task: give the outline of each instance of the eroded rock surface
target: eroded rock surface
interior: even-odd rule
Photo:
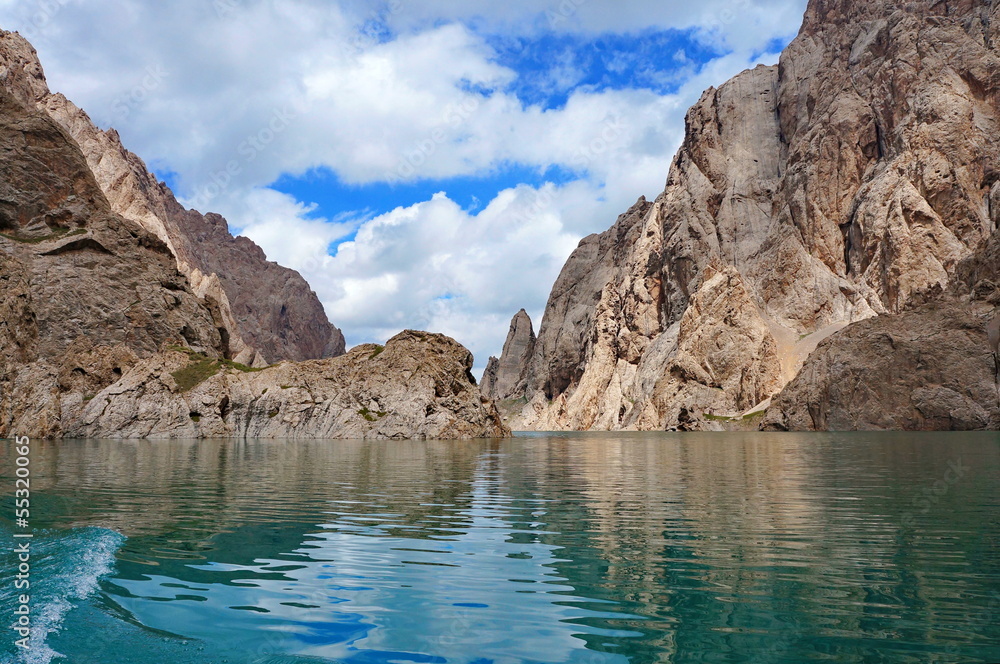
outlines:
[[[141,356],[153,354],[166,342],[180,344],[218,356],[222,343],[216,311],[192,293],[166,245],[152,233],[113,213],[76,144],[50,117],[22,103],[0,87],[0,341],[0,438],[21,431],[37,437],[62,435],[64,418],[81,409],[86,398],[117,379]]]
[[[176,200],[169,188],[150,173],[141,159],[123,147],[116,130],[100,131],[83,111],[62,95],[50,93],[34,48],[18,34],[0,31],[0,83],[23,104],[39,108],[60,124],[79,145],[96,180],[114,212],[135,222],[161,239],[176,259],[177,266],[200,297],[212,299],[219,308],[224,330],[225,354],[243,363],[262,365],[283,360],[303,360],[337,356],[346,352],[342,332],[329,323],[319,299],[297,272],[267,261],[264,252],[248,238],[232,236],[223,217],[184,209]]]
[[[178,350],[157,355],[135,366],[123,379],[95,396],[67,431],[73,436],[104,438],[173,438],[228,437],[251,438],[460,439],[509,436],[494,405],[480,394],[472,374],[473,359],[468,350],[444,335],[406,331],[389,340],[385,347],[367,344],[356,347],[342,358],[283,364],[255,371]]]
[[[664,192],[652,203],[642,199],[605,233],[585,238],[565,266],[551,293],[526,376],[523,395],[528,405],[511,421],[515,428],[658,429],[687,425],[711,427],[714,417],[740,417],[752,398],[764,404],[797,374],[810,349],[851,323],[906,310],[914,297],[934,287],[946,289],[958,267],[996,229],[1000,211],[1000,127],[998,123],[1000,2],[955,1],[811,0],[800,32],[775,67],[757,67],[706,93],[687,115],[685,140],[672,164]],[[716,275],[736,272],[740,286],[731,292],[737,317],[724,306],[701,306],[703,289]],[[681,360],[683,330],[704,330],[713,340],[692,345],[690,360]],[[771,338],[753,331],[767,328]]]

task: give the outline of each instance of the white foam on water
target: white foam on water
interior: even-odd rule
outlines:
[[[21,661],[25,664],[49,664],[53,659],[66,657],[49,646],[48,637],[61,629],[65,617],[79,602],[88,598],[98,589],[101,578],[113,571],[116,553],[127,538],[116,531],[97,528],[87,528],[73,531],[48,541],[35,539],[39,546],[33,553],[33,563],[37,557],[47,570],[43,574],[51,570],[51,575],[32,584],[32,614],[31,649],[23,653]]]

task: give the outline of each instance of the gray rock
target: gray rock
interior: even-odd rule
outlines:
[[[481,396],[470,371],[474,361],[468,350],[444,335],[406,331],[389,340],[385,347],[364,344],[337,358],[279,365],[255,371],[187,352],[166,351],[136,365],[128,374],[96,396],[67,430],[69,436],[107,438],[199,438],[222,437],[252,438],[455,439],[505,437],[510,435],[493,403]]]
[[[664,191],[652,204],[642,199],[605,233],[585,238],[565,266],[550,295],[526,378],[527,405],[512,420],[516,428],[627,429],[676,428],[682,407],[690,419],[705,411],[737,416],[750,393],[764,404],[794,377],[818,342],[848,325],[876,316],[903,312],[929,288],[946,288],[959,266],[997,226],[1000,215],[1000,59],[997,52],[998,3],[866,0],[811,0],[801,32],[782,55],[778,67],[757,67],[706,93],[687,115],[685,139],[671,166]],[[745,313],[731,332],[725,306],[691,307],[710,276],[733,270],[740,276],[733,306]],[[697,343],[687,369],[674,377],[684,319],[689,329],[717,330],[719,348]],[[725,357],[726,374],[746,376],[739,381],[709,381],[703,369],[716,351]],[[767,327],[775,347],[774,356],[758,334],[748,349],[745,331]],[[699,387],[719,383],[717,397]],[[927,419],[945,426],[944,418]]]
[[[533,354],[536,339],[530,318],[525,310],[523,308],[513,317],[500,359],[491,357],[484,376],[481,387],[483,394],[492,400],[497,401],[520,398],[524,397],[526,374],[528,364]]]

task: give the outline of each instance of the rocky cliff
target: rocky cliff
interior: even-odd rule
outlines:
[[[504,344],[501,358],[490,357],[481,386],[482,394],[495,401],[500,401],[518,397],[524,390],[524,368],[534,352],[536,338],[531,320],[526,311],[522,309],[512,319],[508,335]]]
[[[1000,213],[1000,128],[998,122],[1000,2],[921,0],[899,3],[882,0],[811,0],[800,33],[773,67],[757,67],[706,93],[687,115],[685,139],[671,166],[664,192],[651,202],[642,199],[603,234],[585,238],[565,266],[552,291],[531,357],[505,373],[525,376],[522,395],[527,403],[512,421],[516,429],[662,429],[690,423],[706,428],[762,407],[800,372],[806,357],[827,337],[854,338],[878,322],[840,332],[845,326],[877,316],[904,312],[930,288],[948,289],[958,267],[996,229]],[[948,420],[934,415],[922,419],[860,420],[789,418],[786,426],[946,426]],[[821,392],[805,390],[791,401],[821,401]],[[994,417],[978,411],[962,421],[984,425]],[[819,377],[833,369],[812,363],[807,374]],[[845,340],[841,357],[857,352]],[[955,358],[942,352],[934,362],[947,363]],[[975,306],[975,327],[986,313]]]
[[[43,85],[39,68],[10,66],[9,53],[0,72],[0,237],[0,436],[204,437],[209,436],[261,437],[462,438],[509,435],[493,405],[480,394],[471,373],[472,355],[451,338],[419,332],[403,332],[383,347],[361,346],[340,357],[254,368],[231,359],[234,340],[233,315],[243,311],[233,304],[252,294],[265,308],[249,309],[263,316],[267,307],[282,305],[286,327],[258,328],[280,354],[337,352],[343,342],[295,319],[291,311],[304,312],[294,295],[308,289],[295,273],[267,264],[257,247],[229,236],[221,218],[184,212],[155,180],[144,181],[160,191],[160,201],[177,215],[154,218],[176,224],[169,233],[156,232],[154,220],[141,221],[118,211],[130,195],[139,196],[126,182],[125,194],[95,176],[94,152],[85,155],[77,138],[41,103],[33,87]],[[207,288],[194,271],[191,278],[178,267],[188,243],[208,262],[218,253],[220,266],[238,263],[224,280],[217,271],[210,274],[218,288]],[[227,301],[226,283],[236,284],[241,292]],[[98,166],[125,154],[111,151],[98,161]],[[115,206],[104,192],[106,187],[119,201]],[[260,363],[262,350],[251,354]]]
[[[50,93],[34,48],[17,33],[0,32],[0,82],[15,97],[28,106],[34,105],[55,120],[79,145],[96,180],[115,213],[133,221],[160,238],[174,256],[179,270],[188,278],[196,294],[217,301],[221,315],[226,355],[240,362],[260,366],[283,360],[303,360],[337,356],[346,352],[342,332],[330,324],[316,295],[298,273],[267,261],[263,251],[246,237],[232,237],[222,216],[183,209],[167,186],[150,173],[141,159],[124,148],[116,131],[100,131],[84,112],[60,94]]]

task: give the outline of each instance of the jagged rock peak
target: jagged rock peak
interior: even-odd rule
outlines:
[[[481,385],[483,394],[495,401],[524,397],[524,393],[527,367],[533,353],[536,339],[531,320],[525,309],[521,309],[513,318],[499,359],[491,357]]]
[[[300,360],[336,356],[346,352],[342,332],[330,324],[318,298],[298,273],[266,260],[263,251],[246,237],[232,237],[223,218],[182,208],[167,186],[150,173],[142,159],[124,148],[116,130],[101,131],[85,113],[62,95],[50,93],[35,49],[18,33],[0,31],[0,84],[22,103],[39,108],[62,126],[80,146],[99,185],[114,211],[158,236],[174,256],[179,269],[189,279],[197,295],[213,302],[220,312],[226,354],[244,363],[261,365],[282,360]]]

